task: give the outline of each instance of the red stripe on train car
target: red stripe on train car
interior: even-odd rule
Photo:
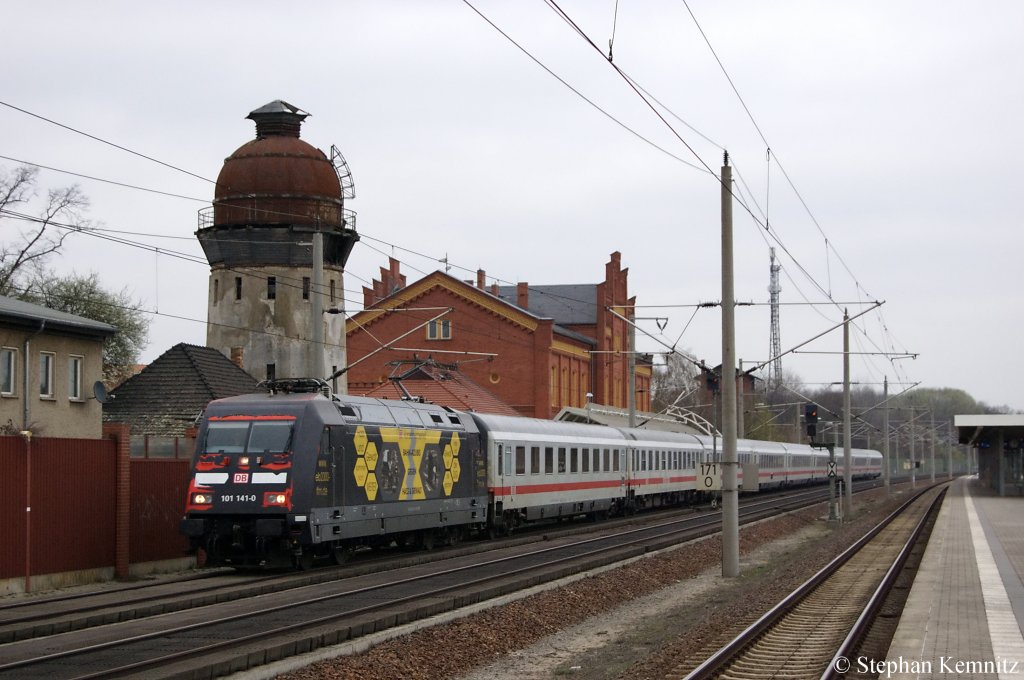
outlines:
[[[613,488],[617,488],[625,484],[619,480],[606,480],[608,481],[574,482],[522,485],[493,487],[488,490],[495,495],[518,495],[542,493],[561,491],[574,491]]]

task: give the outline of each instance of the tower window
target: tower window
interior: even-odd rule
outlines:
[[[336,291],[335,282],[332,278],[330,281],[330,302],[335,302],[336,298]]]
[[[310,277],[303,277],[302,282],[302,300],[310,300],[310,287],[311,281]]]
[[[451,339],[451,321],[444,319],[431,321],[427,327],[427,340],[446,340]]]
[[[266,366],[266,380],[271,381],[276,379],[276,363],[267,363]]]
[[[219,279],[214,278],[213,283],[213,304],[215,307],[218,303],[219,293]]]
[[[276,299],[276,277],[272,276],[267,277],[267,299],[272,300]]]
[[[235,282],[235,300],[237,301],[241,300],[242,296],[242,277],[235,277],[234,284]]]

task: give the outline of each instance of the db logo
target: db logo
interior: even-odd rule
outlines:
[[[248,483],[249,476],[248,473],[235,473],[233,479],[234,483]]]

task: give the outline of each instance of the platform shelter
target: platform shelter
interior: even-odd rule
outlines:
[[[956,415],[954,421],[958,431],[959,442],[973,448],[976,454],[978,474],[981,481],[1002,496],[1011,495],[1024,495],[1024,414],[999,414],[995,415]]]

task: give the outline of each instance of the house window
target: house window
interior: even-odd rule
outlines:
[[[276,363],[267,363],[266,366],[266,380],[271,381],[276,379]]]
[[[451,339],[451,323],[448,319],[432,320],[427,327],[427,340],[447,340]]]
[[[235,300],[239,302],[242,298],[242,277],[235,277],[234,281],[235,285]]]
[[[302,277],[302,300],[309,300],[310,296],[310,289],[311,281],[310,277]]]
[[[276,299],[276,277],[272,276],[267,277],[267,299],[272,300]]]
[[[70,400],[77,401],[82,401],[82,369],[84,357],[71,355],[68,361],[68,386],[69,390],[68,395]]]
[[[11,396],[15,394],[16,375],[16,364],[17,350],[7,347],[0,349],[0,394],[7,396]]]
[[[55,354],[47,352],[41,352],[40,357],[39,372],[40,398],[54,398],[54,373]]]

